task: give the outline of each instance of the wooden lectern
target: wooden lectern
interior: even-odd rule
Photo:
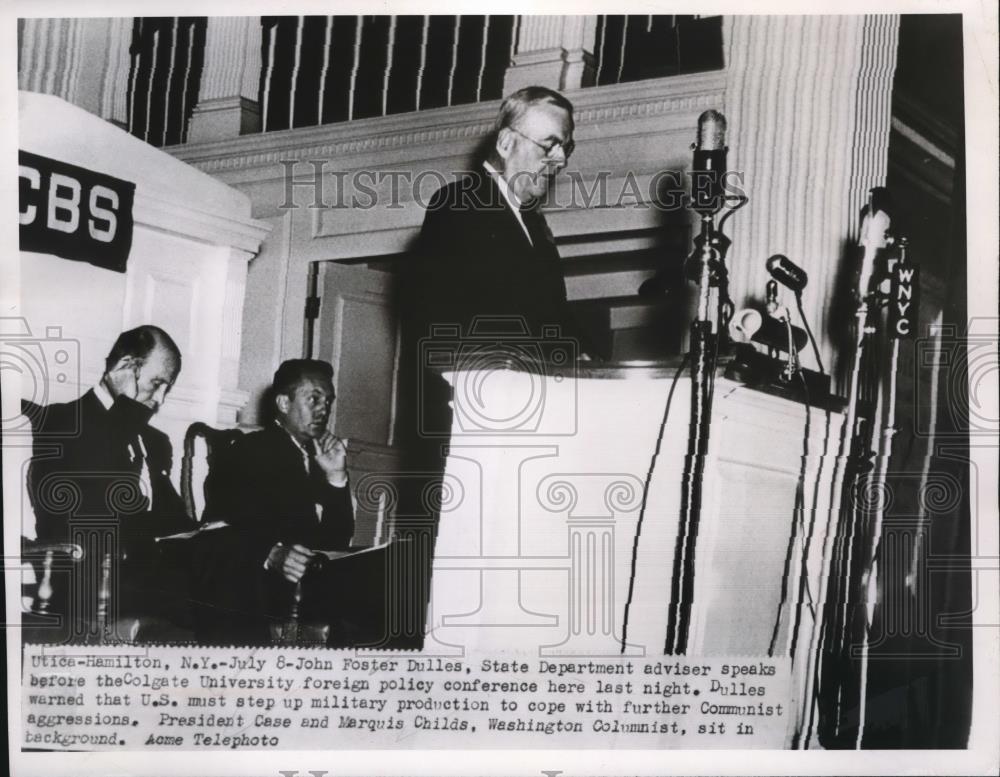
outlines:
[[[672,593],[679,516],[689,427],[690,376],[667,364],[554,366],[511,362],[508,369],[456,370],[444,374],[453,389],[452,428],[443,484],[444,495],[434,559],[426,653],[506,651],[538,656],[618,656],[625,655],[662,656]],[[788,657],[794,642],[807,652],[817,632],[829,552],[831,518],[839,497],[842,414],[761,392],[717,376],[700,526],[690,567],[694,575],[688,656]],[[672,385],[674,391],[658,447],[658,438]]]

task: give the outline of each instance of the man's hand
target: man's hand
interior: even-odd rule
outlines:
[[[121,357],[113,368],[105,374],[104,381],[106,387],[113,398],[123,395],[131,399],[136,399],[138,392],[137,380],[141,362],[132,356]]]
[[[346,455],[346,442],[327,431],[319,438],[315,439],[316,449],[315,461],[323,471],[327,479],[332,485],[340,487],[347,483]]]
[[[294,545],[290,548],[284,546],[279,543],[272,547],[267,559],[267,568],[279,572],[288,582],[298,583],[309,567],[315,554],[312,550],[298,544]]]

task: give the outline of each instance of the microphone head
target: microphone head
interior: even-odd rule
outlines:
[[[703,112],[698,118],[697,148],[708,151],[721,150],[726,149],[726,139],[727,123],[723,114],[715,110],[710,109]]]
[[[765,298],[767,313],[772,314],[777,310],[778,304],[778,282],[772,279],[767,281],[766,286]]]
[[[806,272],[785,256],[780,254],[775,254],[767,259],[766,268],[773,278],[794,292],[799,293],[804,289],[808,281],[808,276]]]
[[[786,256],[779,254],[774,254],[766,260],[766,267],[769,272],[773,274],[774,268],[784,262],[790,261]]]

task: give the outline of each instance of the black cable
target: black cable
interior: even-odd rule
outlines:
[[[653,473],[661,447],[673,397],[678,381],[688,364],[690,356],[690,350],[684,357],[674,377],[669,390],[653,453],[644,483],[642,499],[633,542],[628,592],[624,610],[623,628],[621,643],[621,654],[625,654],[629,613],[634,591],[638,548],[643,520],[645,516],[648,495]]]
[[[776,642],[780,628],[782,611],[787,602],[789,576],[791,569],[795,543],[800,525],[803,533],[805,528],[803,517],[804,505],[804,483],[806,471],[808,464],[811,417],[808,390],[804,376],[800,369],[797,374],[802,381],[805,399],[805,410],[806,414],[802,450],[802,458],[796,487],[793,511],[792,528],[788,542],[782,575],[781,586],[781,593],[769,646],[768,656],[773,657]],[[797,620],[792,629],[797,627]],[[794,630],[792,635],[794,641]]]
[[[726,221],[737,211],[749,202],[749,198],[744,195],[732,195],[726,197],[726,201],[732,201],[736,203],[733,207],[732,205],[721,218],[717,227],[717,231],[721,232]]]
[[[795,295],[798,310],[811,344],[816,358],[820,374],[826,374],[818,346],[803,309],[801,292],[797,292]]]

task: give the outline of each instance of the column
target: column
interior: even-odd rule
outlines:
[[[261,43],[262,35],[260,17],[209,17],[206,34],[205,57],[198,104],[195,108],[189,125],[188,142],[201,142],[231,138],[260,131],[261,123],[257,99],[261,64]]]
[[[743,187],[750,198],[748,206],[731,220],[728,230],[734,242],[728,258],[731,293],[737,308],[763,299],[766,279],[765,259],[776,253],[785,254],[810,274],[802,303],[828,369],[832,371],[835,348],[829,333],[835,288],[858,240],[860,208],[866,203],[868,189],[885,183],[890,122],[891,94],[898,39],[898,15],[861,16],[739,16],[726,18],[727,65],[726,112],[729,124],[729,169],[744,175]],[[802,355],[807,367],[816,367],[812,352]],[[790,292],[783,292],[783,302],[795,308]]]
[[[128,120],[127,114],[128,106],[128,85],[131,68],[130,48],[133,22],[132,18],[114,18],[106,20],[96,19],[87,21],[94,22],[107,22],[108,26],[106,38],[107,44],[107,58],[101,88],[100,116],[123,128],[127,128]]]
[[[129,18],[93,18],[83,19],[63,18],[23,19],[19,44],[19,62],[18,85],[21,90],[55,95],[123,127],[127,125],[127,88],[130,69],[129,52],[133,20]]]
[[[541,655],[621,656],[622,613],[617,606],[620,585],[628,586],[628,581],[615,580],[616,558],[622,554],[615,542],[628,543],[632,538],[617,538],[615,528],[622,514],[635,512],[640,508],[644,489],[642,481],[627,473],[572,473],[546,476],[536,490],[539,505],[548,511],[565,514],[568,538],[569,586],[566,619],[567,634],[561,643],[541,646]],[[629,644],[625,654],[632,655],[642,651]]]
[[[513,60],[505,75],[504,92],[508,94],[520,88],[531,85],[539,85],[561,90],[567,90],[593,85],[595,77],[593,51],[596,34],[596,16],[557,16],[531,15],[519,17],[516,51]]]

